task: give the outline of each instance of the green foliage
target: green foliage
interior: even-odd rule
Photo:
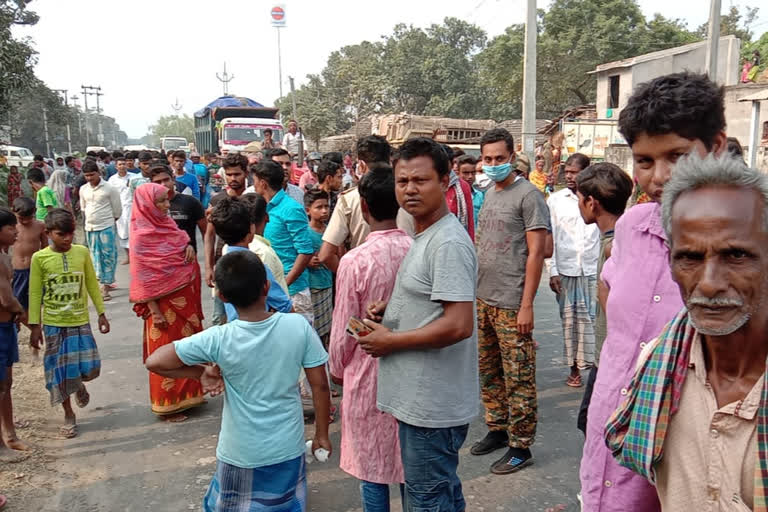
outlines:
[[[149,131],[151,135],[151,145],[159,147],[161,138],[168,136],[178,136],[186,138],[190,142],[195,140],[194,135],[194,121],[189,115],[185,114],[181,116],[176,115],[162,116],[157,120],[155,124],[149,127]]]
[[[295,118],[300,120],[300,126],[305,137],[313,141],[317,144],[322,137],[335,133],[339,114],[335,107],[333,94],[323,84],[322,79],[316,75],[310,75],[308,83],[296,91],[296,104],[297,112],[293,112],[293,97],[291,93],[287,96],[278,100],[276,105],[283,114],[284,118]]]
[[[15,39],[11,33],[11,28],[15,25],[33,25],[37,23],[38,17],[35,13],[27,10],[28,0],[0,0],[0,85],[0,112],[4,112],[11,108],[11,96],[16,92],[23,91],[34,79],[33,67],[36,63],[36,54],[28,39]]]
[[[746,45],[752,41],[753,34],[751,30],[751,26],[758,15],[759,9],[746,6],[743,14],[737,6],[732,5],[727,15],[721,15],[721,23],[720,28],[721,36],[734,35],[742,40],[742,45]],[[706,38],[708,33],[708,23],[704,23],[698,27],[696,34],[701,38]]]

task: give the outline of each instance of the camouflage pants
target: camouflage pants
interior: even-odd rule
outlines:
[[[532,335],[521,335],[517,330],[516,311],[490,306],[478,299],[477,303],[478,313],[479,371],[482,398],[486,412],[485,419],[490,431],[507,430],[509,437],[509,446],[519,448],[528,448],[533,444],[537,425],[537,399],[535,377],[536,355]]]

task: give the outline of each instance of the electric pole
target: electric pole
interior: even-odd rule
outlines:
[[[90,144],[90,135],[88,117],[89,112],[88,103],[88,97],[89,93],[86,88],[87,87],[81,85],[82,95],[84,102],[85,131],[86,139],[86,149]]]
[[[67,107],[67,120],[66,124],[67,136],[67,140],[68,154],[71,155],[72,153],[71,135],[71,131],[69,119],[68,100],[68,94],[67,96],[68,91],[65,89],[53,89],[54,91],[59,93],[63,93],[64,97],[65,106]],[[73,102],[77,97],[73,95]]]
[[[42,110],[44,128],[44,132],[46,148],[46,156],[51,157],[49,134],[48,130],[47,117],[47,111],[45,107],[43,107]]]
[[[176,98],[175,101],[175,103],[171,105],[171,107],[174,111],[176,116],[178,116],[182,108],[182,105],[178,103],[178,98]]]
[[[721,18],[720,14],[721,8],[721,0],[711,0],[709,25],[708,29],[708,33],[706,61],[706,69],[708,77],[714,82],[717,82],[717,71],[720,31],[720,24]]]
[[[226,67],[226,62],[224,62],[223,74],[220,77],[218,73],[216,73],[216,77],[223,85],[223,95],[226,96],[229,94],[228,89],[228,83],[236,77],[233,75],[228,75]]]
[[[291,93],[292,105],[292,112],[294,120],[298,121],[295,90],[294,85],[294,78],[289,76],[290,89]],[[301,129],[299,129],[299,134],[298,161],[297,163],[300,168],[303,164],[304,154],[304,140],[303,133]]]
[[[522,108],[523,124],[522,128],[523,146],[523,152],[529,156],[530,162],[534,162],[536,127],[536,100],[537,34],[537,19],[536,0],[527,0],[527,4],[525,32],[524,59],[523,102]]]

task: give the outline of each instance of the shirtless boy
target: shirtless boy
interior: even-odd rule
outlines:
[[[12,271],[10,259],[7,252],[17,239],[16,216],[8,209],[0,206],[0,432],[1,436],[0,447],[0,462],[12,461],[20,458],[10,450],[25,450],[29,447],[17,438],[14,426],[11,395],[12,376],[11,365],[18,360],[17,323],[25,316],[23,307],[14,296],[11,286]],[[0,506],[4,505],[6,500],[4,496],[0,495]]]
[[[29,298],[29,283],[31,258],[34,253],[46,247],[48,243],[44,223],[35,218],[36,204],[31,198],[21,197],[14,200],[11,208],[17,219],[17,229],[18,235],[16,241],[13,245],[12,257],[13,275],[12,283],[14,296],[21,304],[25,312],[28,312]]]

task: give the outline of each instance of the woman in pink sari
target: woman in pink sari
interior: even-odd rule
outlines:
[[[189,236],[178,227],[168,214],[170,205],[166,188],[158,184],[149,183],[139,186],[135,191],[130,224],[131,255],[130,264],[131,277],[130,290],[130,301],[135,303],[133,308],[137,315],[144,319],[143,344],[144,360],[159,347],[201,331],[203,315],[201,310],[199,268],[194,260],[195,254],[189,243]],[[202,386],[197,379],[170,379],[150,372],[150,395],[153,412],[169,421],[182,421],[188,418],[180,412],[204,403]]]

